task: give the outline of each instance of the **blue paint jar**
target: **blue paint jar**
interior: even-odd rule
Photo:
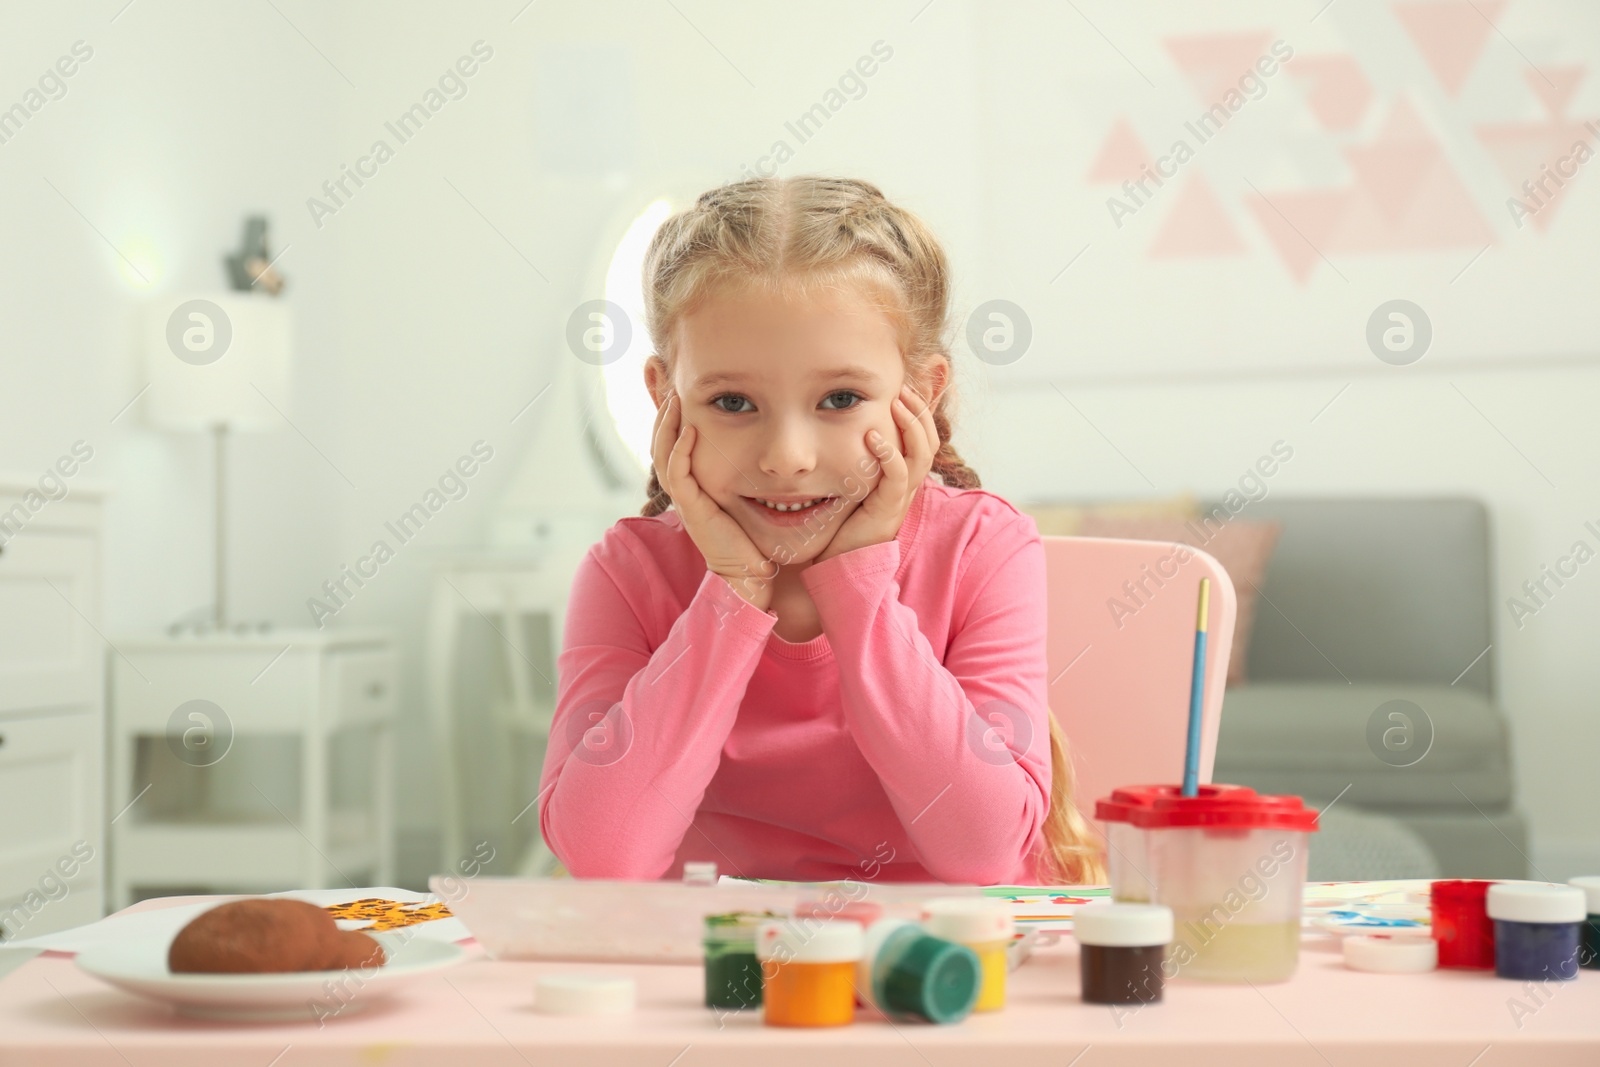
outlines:
[[[1486,910],[1495,927],[1495,966],[1498,977],[1520,980],[1575,979],[1578,973],[1581,930],[1587,917],[1585,891],[1577,886],[1527,882],[1502,882],[1489,886]]]
[[[1600,876],[1582,876],[1569,879],[1569,884],[1585,891],[1587,918],[1583,926],[1580,965],[1585,968],[1600,969]]]

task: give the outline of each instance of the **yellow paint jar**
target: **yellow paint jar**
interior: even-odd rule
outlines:
[[[1009,902],[985,897],[952,897],[929,900],[922,907],[922,926],[932,936],[965,945],[978,955],[981,972],[981,981],[977,1001],[972,1009],[977,1012],[998,1010],[1005,1005],[1007,975],[1009,968],[1008,950],[1014,937],[1015,925]]]
[[[800,1027],[845,1025],[853,1021],[855,1008],[855,972],[864,948],[863,929],[859,923],[843,919],[797,918],[763,923],[756,929],[756,956],[761,968],[764,1022],[769,1025]]]

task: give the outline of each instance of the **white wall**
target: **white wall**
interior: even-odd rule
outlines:
[[[156,433],[120,410],[142,385],[129,358],[132,313],[142,298],[221,283],[219,259],[247,211],[269,213],[298,319],[293,429],[239,440],[233,459],[233,594],[237,612],[305,626],[305,601],[478,438],[497,450],[465,499],[450,506],[338,615],[337,625],[390,624],[403,641],[402,827],[418,833],[433,825],[432,758],[422,707],[421,626],[431,561],[448,546],[480,543],[492,502],[538,426],[533,417],[509,420],[552,377],[567,316],[630,215],[660,192],[699,191],[754,164],[878,40],[894,54],[781,170],[857,173],[925,216],[944,238],[958,273],[958,310],[999,295],[1023,305],[1036,323],[1034,350],[1014,367],[991,368],[961,351],[959,444],[990,487],[1017,498],[1219,492],[1279,436],[1297,447],[1274,492],[1474,493],[1494,510],[1503,595],[1565,549],[1600,508],[1590,455],[1595,305],[1569,295],[1594,289],[1592,250],[1600,199],[1585,173],[1562,206],[1562,225],[1539,237],[1499,225],[1500,245],[1454,282],[1473,250],[1338,257],[1346,282],[1325,271],[1302,285],[1283,275],[1260,239],[1240,261],[1149,262],[1143,253],[1166,208],[1158,203],[1119,233],[1105,220],[1104,189],[1082,181],[1122,95],[1148,121],[1195,110],[1161,43],[1184,9],[1154,8],[1136,18],[1107,3],[978,5],[963,1],[775,6],[759,14],[732,2],[423,5],[270,5],[147,4],[8,13],[0,42],[0,106],[81,38],[95,55],[0,153],[0,308],[6,388],[0,391],[0,467],[39,471],[82,437],[97,449],[85,473],[111,484],[106,585],[108,632],[159,626],[209,599],[209,465],[205,442]],[[1586,812],[1600,800],[1592,765],[1600,730],[1589,706],[1597,668],[1583,646],[1600,616],[1600,582],[1585,572],[1519,632],[1502,613],[1495,655],[1513,728],[1521,803],[1534,821],[1534,862],[1552,877],[1600,867]],[[494,53],[437,115],[319,228],[305,204],[384,131],[479,39]],[[1409,369],[1380,365],[1361,344],[1364,315],[1383,298],[1443,292],[1434,352]],[[1210,29],[1280,24],[1312,50],[1357,49],[1368,17],[1336,7],[1312,24],[1243,2]],[[1557,3],[1554,16],[1510,28],[1541,64],[1595,60],[1593,17]],[[1482,322],[1512,323],[1533,307],[1528,346],[1482,344]],[[110,243],[159,273],[149,288],[133,284]],[[1222,323],[1251,342],[1237,360],[1214,344]],[[1468,160],[1467,172],[1493,208],[1494,176]],[[1572,115],[1600,114],[1593,85],[1573,96]],[[1490,369],[1451,368],[1465,356],[1498,360]],[[1521,62],[1496,41],[1490,65]],[[1118,348],[1119,316],[1140,344]],[[1562,18],[1587,32],[1551,35]],[[1203,380],[1219,364],[1244,373]]]

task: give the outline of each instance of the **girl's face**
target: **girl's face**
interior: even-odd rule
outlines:
[[[830,289],[811,294],[777,294],[754,288],[714,293],[678,322],[676,368],[670,387],[681,397],[684,423],[696,425],[701,438],[695,446],[690,469],[699,484],[740,526],[763,554],[783,565],[807,563],[819,554],[882,476],[864,438],[871,427],[904,451],[890,406],[905,382],[904,361],[893,324],[885,313],[852,292]],[[788,501],[835,498],[788,522],[757,499]],[[658,360],[647,362],[646,381],[659,406],[668,388]],[[942,384],[944,369],[940,363],[933,372]]]

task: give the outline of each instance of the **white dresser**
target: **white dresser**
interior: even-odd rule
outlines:
[[[0,478],[0,814],[0,935],[7,939],[36,936],[92,921],[103,916],[106,860],[104,793],[105,694],[100,613],[101,577],[101,492],[72,480],[48,482],[43,492],[36,479]],[[69,490],[63,498],[48,499],[60,484]]]

